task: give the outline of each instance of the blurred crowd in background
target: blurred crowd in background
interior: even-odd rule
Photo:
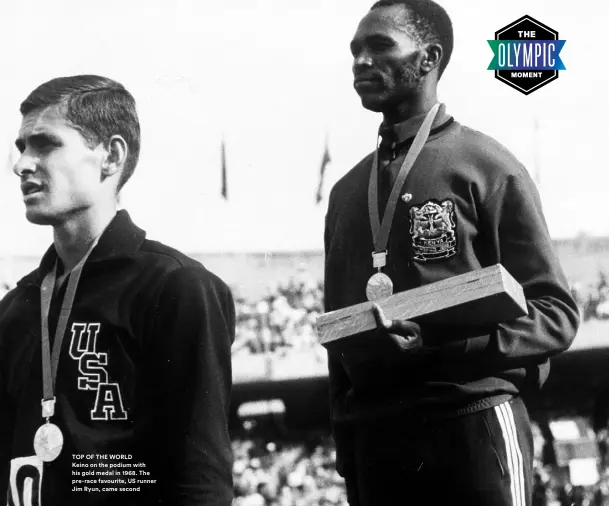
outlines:
[[[235,297],[237,321],[236,338],[232,350],[233,356],[265,353],[270,352],[279,353],[315,350],[319,353],[323,351],[317,341],[314,326],[317,316],[323,313],[323,282],[309,279],[305,275],[290,279],[285,283],[267,291],[267,295],[258,300],[252,301],[239,297]],[[571,284],[571,292],[579,306],[583,322],[591,320],[609,320],[609,279],[605,272],[599,271],[597,282],[584,285],[576,281]],[[12,287],[9,283],[0,279],[0,300]]]
[[[267,296],[258,301],[247,301],[242,298],[236,298],[237,325],[235,342],[232,348],[233,355],[240,354],[254,354],[268,352],[280,352],[287,348],[301,351],[319,347],[314,327],[317,316],[323,313],[323,282],[315,282],[302,276],[290,279],[287,283],[269,291]]]
[[[581,310],[582,320],[587,321],[593,319],[609,319],[609,281],[605,272],[600,270],[597,283],[585,286],[577,282],[571,284],[571,292]]]
[[[234,471],[235,506],[348,506],[344,482],[335,469],[335,452],[332,440],[329,436],[315,436],[309,435],[306,442],[269,440],[262,437],[254,437],[233,441],[233,446],[235,458]]]
[[[242,439],[236,439],[233,443],[235,458],[234,473],[235,506],[348,506],[344,481],[335,471],[335,451],[332,439],[328,436],[309,437],[305,442],[285,442],[260,435]],[[605,430],[595,434],[590,428],[582,439],[598,449],[592,463],[596,467],[594,483],[580,484],[575,474],[571,474],[568,465],[556,461],[556,441],[545,436],[543,431],[537,423],[533,422],[532,427],[535,451],[533,497],[533,506],[609,506],[609,464],[606,450],[609,439]],[[438,482],[442,483],[442,477],[438,477]]]
[[[283,445],[279,439],[250,438],[234,441],[235,459],[234,477],[235,483],[235,506],[280,506],[347,505],[344,481],[335,471],[335,452],[331,437],[327,437],[314,444],[292,442]],[[303,350],[321,348],[316,339],[314,325],[316,317],[323,312],[323,284],[300,278],[279,286],[260,301],[251,302],[241,299],[237,300],[237,335],[233,351],[235,355],[257,354],[266,352],[281,353],[287,350]],[[599,451],[599,476],[594,485],[573,485],[564,469],[552,463],[544,463],[543,452],[547,453],[549,443],[535,423],[533,429],[536,451],[535,469],[534,506],[609,506],[609,460]],[[573,295],[579,305],[583,321],[609,319],[609,284],[605,274],[600,271],[597,283],[584,286],[576,282],[571,285]],[[606,432],[596,434],[592,431],[588,436],[602,448],[609,447]]]
[[[330,434],[313,435],[287,440],[254,432],[232,438],[235,460],[234,468],[235,506],[348,506],[344,482],[335,469],[335,450]],[[234,357],[265,353],[286,355],[313,351],[321,356],[326,352],[317,342],[314,326],[317,316],[323,313],[323,283],[300,276],[269,291],[261,300],[249,301],[239,297],[235,297],[237,320],[236,339],[232,351]],[[571,483],[569,471],[544,457],[551,443],[535,423],[533,429],[536,453],[535,465],[534,506],[609,506],[609,432],[605,430],[595,432],[590,429],[589,439],[598,447],[597,460],[598,475],[594,484],[581,485]],[[609,319],[609,281],[605,272],[600,272],[597,281],[592,284],[573,283],[570,289],[580,308],[583,321]],[[0,299],[13,287],[0,279]]]
[[[269,292],[267,296],[258,301],[247,301],[241,298],[237,298],[237,322],[236,341],[232,348],[233,354],[253,354],[267,352],[277,352],[286,348],[304,350],[318,347],[314,326],[317,316],[323,312],[323,283],[301,278],[292,280]],[[580,308],[582,321],[609,319],[609,281],[606,274],[601,271],[596,282],[586,285],[576,282],[571,284],[571,291]]]
[[[232,348],[233,354],[238,353],[252,354],[278,351],[284,348],[308,349],[316,345],[314,326],[317,316],[323,313],[323,282],[309,279],[303,275],[291,279],[287,282],[267,291],[267,295],[258,300],[252,301],[236,295],[235,299],[237,320],[236,340]],[[609,279],[605,271],[599,271],[597,282],[585,284],[576,281],[571,283],[571,292],[579,307],[583,321],[609,319]],[[0,278],[0,300],[13,287],[11,283]]]

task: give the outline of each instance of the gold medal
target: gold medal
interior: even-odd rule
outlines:
[[[48,422],[38,428],[34,438],[34,449],[37,456],[44,462],[50,462],[55,460],[61,452],[63,445],[63,436],[61,430],[54,424]]]
[[[385,274],[381,272],[377,272],[368,280],[366,288],[366,295],[369,301],[376,301],[391,296],[393,293],[393,284],[390,278]]]

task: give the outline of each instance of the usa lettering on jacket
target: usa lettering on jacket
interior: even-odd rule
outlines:
[[[127,420],[127,413],[124,407],[119,383],[110,381],[106,367],[108,366],[108,353],[98,352],[97,341],[101,328],[101,323],[87,323],[73,322],[71,329],[71,339],[69,351],[71,358],[78,362],[79,374],[77,381],[79,390],[91,390],[96,392],[95,401],[90,413],[91,419],[96,421]]]

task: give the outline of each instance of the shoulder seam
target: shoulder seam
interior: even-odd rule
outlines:
[[[486,208],[489,202],[496,196],[498,192],[504,188],[507,184],[509,179],[512,175],[508,174],[500,185],[486,198],[482,205],[483,208]]]
[[[146,241],[142,246],[139,250],[141,253],[148,254],[165,258],[169,259],[176,263],[180,267],[185,267],[184,261],[171,254],[161,251],[157,251],[146,248]],[[185,256],[183,253],[179,252]]]

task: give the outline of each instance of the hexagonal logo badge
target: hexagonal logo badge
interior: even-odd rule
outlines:
[[[493,52],[493,58],[487,70],[494,70],[497,79],[526,95],[530,94],[558,78],[560,70],[566,70],[559,54],[566,41],[560,39],[557,31],[527,15],[526,15],[495,32],[495,40],[487,40]]]

